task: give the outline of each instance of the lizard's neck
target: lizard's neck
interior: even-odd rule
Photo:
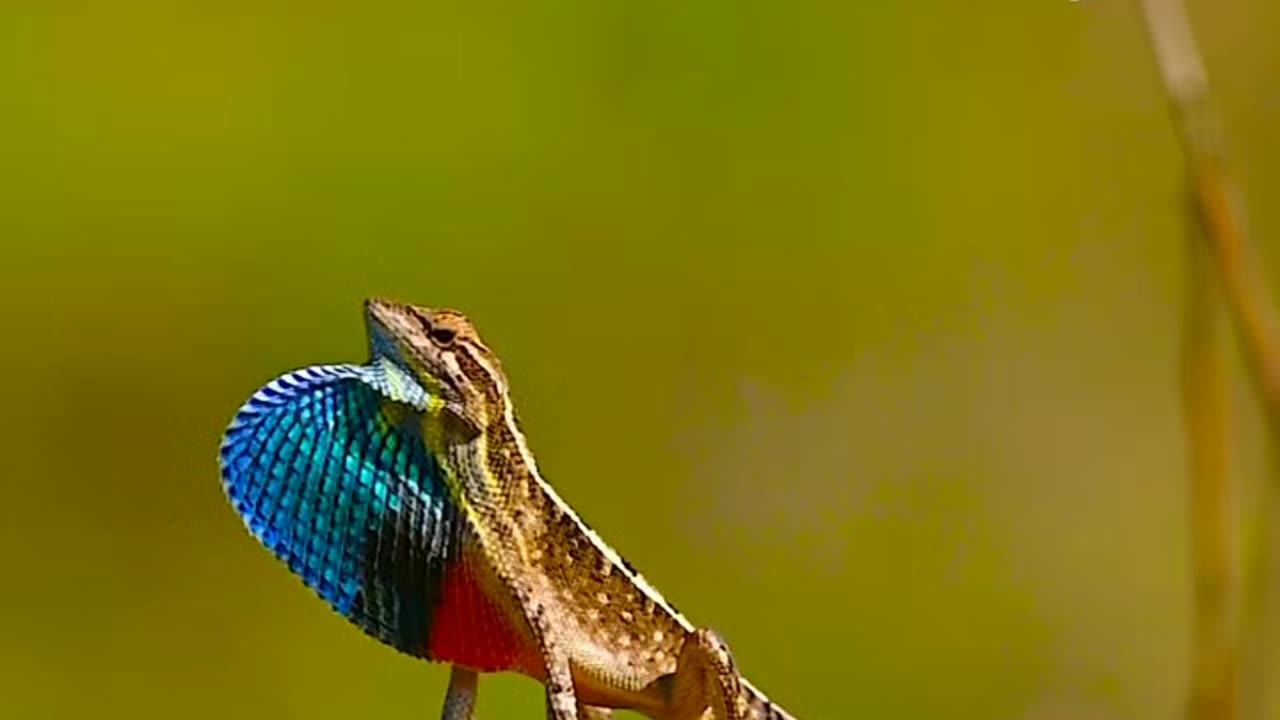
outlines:
[[[547,487],[538,474],[536,463],[517,424],[509,400],[504,392],[499,403],[494,403],[492,415],[482,431],[464,438],[446,428],[452,420],[446,413],[430,413],[424,419],[433,452],[442,461],[454,499],[474,521],[472,529],[483,544],[494,550],[518,551],[523,556],[539,539],[548,504]],[[516,548],[509,545],[512,540],[516,541]]]

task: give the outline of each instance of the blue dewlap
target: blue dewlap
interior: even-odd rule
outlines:
[[[220,455],[224,491],[253,534],[332,607],[374,637],[405,652],[423,655],[446,564],[456,555],[461,524],[435,460],[422,442],[420,418],[428,400],[420,385],[391,362],[383,360],[369,365],[313,366],[284,375],[260,389],[239,409],[224,437]]]

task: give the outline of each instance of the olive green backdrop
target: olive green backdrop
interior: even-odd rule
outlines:
[[[248,536],[220,493],[215,456],[224,423],[253,389],[286,368],[365,357],[360,300],[373,293],[466,311],[505,360],[535,453],[560,493],[693,619],[724,632],[751,678],[802,718],[1168,719],[1181,713],[1190,611],[1184,452],[1176,383],[1184,256],[1178,152],[1135,7],[1115,0],[825,2],[553,0],[549,2],[7,2],[0,11],[0,447],[0,716],[18,718],[419,718],[436,716],[448,671],[395,655],[336,617]],[[1261,243],[1280,237],[1280,6],[1269,0],[1198,0],[1193,6]],[[517,677],[485,680],[479,710],[488,719],[540,717],[539,688]],[[1239,464],[1252,510],[1268,468],[1252,406],[1239,411]],[[1256,709],[1275,672],[1248,677],[1246,703]],[[1255,548],[1257,513],[1246,513],[1246,550]]]

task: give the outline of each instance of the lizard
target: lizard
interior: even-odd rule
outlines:
[[[445,720],[472,720],[480,673],[513,671],[543,683],[549,720],[607,720],[615,709],[631,709],[655,720],[796,720],[741,675],[727,644],[714,630],[693,625],[580,517],[542,477],[518,423],[506,377],[497,358],[462,313],[371,298],[363,306],[371,360],[365,364],[314,365],[281,375],[255,392],[237,411],[222,438],[219,456],[223,491],[250,532],[335,610],[372,637],[410,656],[452,665],[441,716]]]

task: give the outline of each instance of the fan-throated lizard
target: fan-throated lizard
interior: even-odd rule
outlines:
[[[612,708],[632,709],[657,720],[795,720],[739,675],[726,644],[712,631],[693,626],[570,508],[541,476],[517,422],[506,379],[498,361],[463,314],[372,299],[365,304],[371,359],[368,364],[316,365],[285,374],[258,390],[238,411],[222,439],[220,461],[224,490],[253,535],[331,606],[371,636],[410,655],[453,665],[442,716],[446,720],[471,720],[479,672],[516,671],[544,684],[548,719],[609,719]]]

